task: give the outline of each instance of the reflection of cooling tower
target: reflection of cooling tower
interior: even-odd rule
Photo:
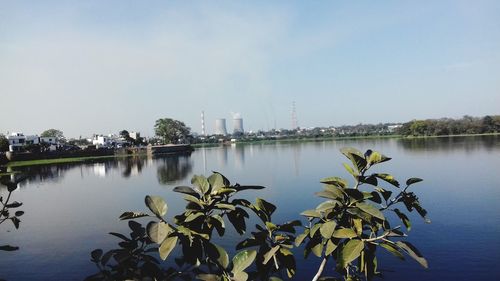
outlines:
[[[243,119],[241,118],[234,118],[233,121],[233,132],[235,133],[240,132],[238,133],[242,133],[244,132],[243,125]]]
[[[215,126],[215,134],[218,135],[227,135],[226,125],[226,121],[223,117],[222,119],[216,119]]]

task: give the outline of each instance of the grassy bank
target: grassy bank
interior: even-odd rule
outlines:
[[[10,167],[17,167],[37,165],[47,165],[51,164],[70,163],[89,162],[89,161],[105,159],[117,158],[121,158],[128,157],[128,155],[110,155],[106,156],[101,156],[79,157],[68,158],[46,159],[35,160],[21,161],[17,161],[9,162],[3,166]]]

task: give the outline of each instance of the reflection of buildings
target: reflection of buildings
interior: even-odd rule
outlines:
[[[231,149],[234,156],[234,159],[235,165],[238,169],[242,169],[244,165],[245,159],[245,147],[234,143],[231,144]]]
[[[221,166],[226,166],[228,161],[228,150],[227,146],[223,146],[218,149],[217,150],[217,159],[220,167]]]

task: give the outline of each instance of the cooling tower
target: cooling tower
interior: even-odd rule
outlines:
[[[243,119],[241,118],[234,118],[233,121],[233,133],[242,133],[244,132],[243,125]]]
[[[215,124],[215,134],[218,135],[227,135],[226,124],[226,120],[223,118],[219,119],[216,119]]]

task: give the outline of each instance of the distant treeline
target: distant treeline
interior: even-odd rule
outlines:
[[[445,118],[439,119],[415,120],[405,123],[399,128],[396,132],[404,136],[430,136],[447,135],[470,134],[474,134],[495,133],[500,132],[500,115],[494,115],[496,116],[474,117],[468,116],[458,119]]]

